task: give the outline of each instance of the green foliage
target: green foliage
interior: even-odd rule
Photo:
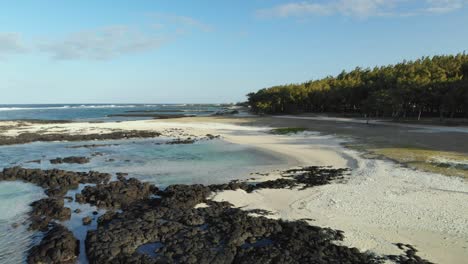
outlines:
[[[269,132],[272,134],[280,135],[293,134],[293,133],[295,134],[301,132],[306,131],[306,128],[294,127],[289,127],[287,128],[279,128],[273,129]]]
[[[293,84],[281,85],[262,89],[254,93],[248,94],[248,104],[254,112],[265,113],[328,112],[351,113],[359,113],[363,115],[378,117],[391,117],[395,118],[413,116],[440,116],[463,117],[468,115],[468,55],[464,54],[426,57],[413,61],[404,61],[398,64],[367,69],[357,68],[349,72],[344,71],[335,77],[328,77],[299,84]]]

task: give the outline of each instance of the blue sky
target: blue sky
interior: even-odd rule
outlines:
[[[278,84],[300,82],[337,74],[344,69],[349,70],[356,66],[367,67],[396,63],[404,59],[414,59],[419,57],[462,52],[468,48],[468,0],[377,0],[281,1],[271,0],[217,1],[213,0],[181,1],[130,0],[22,1],[1,1],[0,10],[0,104],[37,103],[203,103],[243,101],[248,92]]]

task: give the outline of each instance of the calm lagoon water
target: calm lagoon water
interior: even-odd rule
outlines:
[[[76,171],[87,171],[92,170],[111,173],[124,172],[143,181],[147,181],[163,187],[171,184],[180,183],[188,184],[197,183],[205,184],[216,183],[223,183],[235,178],[247,177],[250,172],[261,167],[278,165],[281,161],[273,156],[242,145],[232,144],[221,140],[201,141],[191,144],[169,145],[159,144],[169,139],[158,138],[151,139],[103,141],[65,142],[39,142],[27,144],[0,147],[0,168],[15,166],[21,166],[31,168],[49,169],[54,168]],[[67,156],[82,156],[91,157],[91,162],[84,164],[51,164],[48,160]],[[79,146],[89,144],[106,144],[106,146],[91,148],[73,148],[73,146]],[[41,160],[40,164],[29,161]]]

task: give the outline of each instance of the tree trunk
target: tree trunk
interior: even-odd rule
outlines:
[[[419,108],[418,119],[419,122],[421,117],[422,112],[422,108]]]
[[[443,120],[443,109],[441,106],[439,109],[439,117],[441,123]]]

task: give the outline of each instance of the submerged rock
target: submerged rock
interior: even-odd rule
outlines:
[[[159,132],[151,131],[147,131],[134,130],[130,131],[118,131],[109,133],[89,134],[82,135],[68,134],[50,134],[28,133],[23,133],[13,137],[0,136],[0,145],[4,145],[21,144],[39,141],[47,142],[56,141],[81,141],[104,140],[115,140],[119,139],[140,138],[149,138],[158,137],[161,135]]]
[[[188,139],[177,139],[164,143],[169,145],[182,144],[192,144],[196,142],[196,140],[191,138],[186,138]]]
[[[214,113],[213,116],[223,116],[232,115],[239,114],[239,111],[237,110],[231,110],[228,109],[220,111]]]
[[[37,160],[26,161],[25,163],[35,163],[40,164],[41,162],[41,160],[39,159]]]
[[[53,164],[58,164],[67,163],[72,164],[70,163],[81,164],[89,163],[91,158],[85,157],[75,156],[71,156],[69,157],[61,158],[57,158],[50,160],[50,163]]]
[[[87,144],[83,145],[78,145],[66,147],[69,148],[91,148],[106,147],[113,146],[117,146],[120,144]]]
[[[196,142],[196,139],[190,138],[183,139],[179,138],[173,140],[161,143],[159,142],[154,144],[157,145],[169,145],[188,144],[192,144]]]

